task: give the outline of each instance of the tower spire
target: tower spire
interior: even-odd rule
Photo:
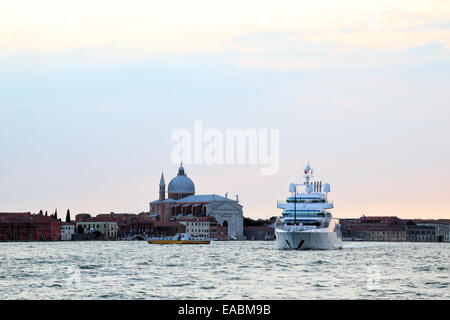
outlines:
[[[164,176],[162,171],[160,182],[160,186],[165,186],[165,181]]]
[[[165,199],[165,182],[163,173],[162,171],[159,187],[159,199],[160,201],[164,201]]]

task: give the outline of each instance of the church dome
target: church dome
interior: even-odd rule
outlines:
[[[181,165],[179,169],[177,177],[173,178],[170,182],[168,188],[168,193],[171,194],[195,194],[195,186],[192,180],[186,176],[183,166]]]

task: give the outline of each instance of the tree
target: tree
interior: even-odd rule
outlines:
[[[68,208],[66,216],[66,222],[70,222],[71,221],[70,216],[70,211]]]
[[[57,209],[55,209],[54,218],[57,219]]]
[[[250,218],[244,217],[243,221],[243,225],[246,226],[263,226],[267,224],[269,224],[269,222],[270,221],[261,219],[255,220],[254,220]]]
[[[46,216],[48,216],[48,212],[46,210],[45,215]]]
[[[43,215],[43,211],[41,209],[39,212],[39,215]]]

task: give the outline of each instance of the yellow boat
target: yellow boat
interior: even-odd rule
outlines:
[[[177,235],[173,237],[159,238],[151,238],[146,241],[150,244],[210,244],[210,240],[205,238],[195,238],[188,234],[177,234]]]

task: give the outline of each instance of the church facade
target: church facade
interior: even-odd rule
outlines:
[[[166,198],[166,186],[164,176],[162,173],[159,188],[159,199],[154,201],[150,202],[150,216],[158,219],[161,221],[176,221],[183,217],[197,217],[212,216],[216,219],[217,223],[227,228],[228,239],[234,239],[238,240],[245,239],[243,232],[243,207],[239,203],[237,198],[235,201],[226,197],[213,194],[199,195],[195,195],[195,186],[192,180],[188,178],[182,165],[181,164],[177,176],[169,182]]]

